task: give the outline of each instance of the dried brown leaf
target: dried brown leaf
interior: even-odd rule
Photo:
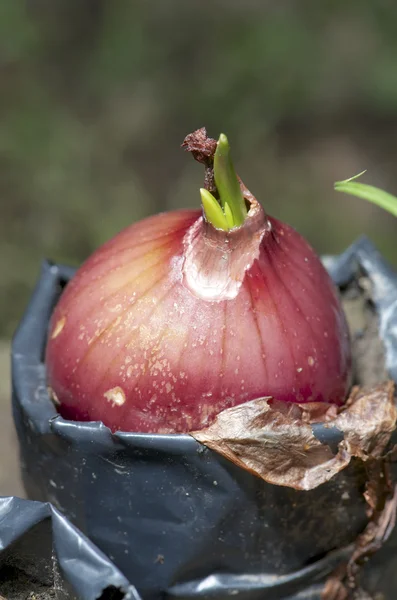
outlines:
[[[362,534],[357,537],[352,554],[348,562],[338,566],[328,578],[322,591],[321,600],[345,600],[349,598],[353,600],[372,600],[372,596],[359,586],[359,577],[361,567],[368,558],[380,549],[389,538],[396,524],[397,498],[397,485],[390,489],[390,481],[386,480],[383,486],[379,485],[378,490],[377,505],[383,505],[382,510],[377,510],[373,512],[371,519]]]
[[[340,565],[335,571],[327,580],[322,591],[321,596],[321,600],[348,600],[349,593],[346,587],[343,582],[343,580],[346,574],[346,565]]]
[[[383,456],[392,433],[396,426],[396,418],[397,414],[394,399],[394,383],[390,381],[366,391],[358,388],[354,388],[350,397],[348,406],[337,417],[334,422],[337,427],[344,432],[345,436],[344,444],[347,451],[353,456],[366,460],[370,457],[375,459]]]
[[[329,480],[348,465],[353,456],[365,461],[380,458],[384,453],[396,425],[397,413],[394,401],[394,382],[387,382],[364,392],[355,387],[346,405],[336,416],[334,407],[318,404],[300,405],[278,402],[269,397],[259,399],[222,411],[208,428],[190,433],[194,438],[227,458],[239,466],[273,484],[301,490],[311,490]],[[343,440],[339,443],[337,453],[317,439],[313,432],[312,423],[325,422],[327,428],[333,427],[343,434]]]
[[[352,587],[354,587],[357,571],[364,560],[379,550],[382,546],[389,538],[396,524],[397,494],[397,484],[392,491],[392,494],[385,498],[383,510],[379,511],[369,523],[362,534],[357,538],[354,551],[349,561],[347,568],[347,575]]]

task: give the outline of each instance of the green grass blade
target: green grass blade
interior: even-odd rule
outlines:
[[[397,217],[397,197],[396,197],[389,193],[372,186],[365,184],[358,183],[353,180],[363,174],[362,173],[346,180],[337,182],[334,185],[334,189],[337,191],[346,193],[368,201],[382,208]]]

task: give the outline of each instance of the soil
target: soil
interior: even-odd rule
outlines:
[[[385,381],[388,377],[385,367],[385,357],[383,344],[379,336],[379,321],[371,297],[371,283],[367,277],[362,276],[342,291],[342,302],[349,326],[352,344],[353,368],[353,384],[366,387]]]
[[[33,581],[32,578],[18,569],[10,567],[0,569],[0,581],[5,582],[0,584],[0,600],[53,600],[57,597],[53,586],[48,586],[38,582]]]
[[[59,580],[58,584],[45,585],[41,582],[36,581],[33,577],[14,567],[7,567],[0,568],[0,600],[64,600],[71,598],[70,594],[66,592],[57,574],[55,578]],[[113,586],[108,586],[96,600],[122,600],[125,595],[123,591]]]

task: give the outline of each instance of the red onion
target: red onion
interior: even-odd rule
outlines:
[[[211,423],[221,410],[263,396],[272,396],[281,401],[343,403],[350,383],[350,346],[346,321],[333,283],[312,248],[294,229],[267,215],[251,193],[242,185],[231,191],[231,210],[219,199],[219,204],[232,225],[217,229],[209,220],[210,208],[204,212],[187,210],[159,214],[128,227],[98,250],[85,262],[65,289],[52,317],[46,354],[48,381],[62,416],[74,420],[100,420],[113,430],[160,433],[181,433],[199,429]],[[215,165],[215,182],[212,164],[215,142],[206,138],[201,130],[189,150],[206,165],[207,191],[223,190],[222,176],[233,182],[233,171],[223,170],[219,157]],[[235,192],[245,197],[238,211],[232,197]],[[233,218],[243,220],[242,225],[233,225]]]

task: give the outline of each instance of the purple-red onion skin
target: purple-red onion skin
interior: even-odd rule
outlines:
[[[266,217],[260,208],[258,215],[236,232],[220,232],[204,221],[199,211],[180,211],[161,214],[132,225],[99,249],[86,261],[66,288],[52,315],[46,354],[48,381],[63,416],[73,420],[100,420],[113,430],[159,433],[180,433],[199,429],[209,424],[221,410],[261,396],[272,396],[282,401],[343,403],[350,384],[351,357],[348,330],[335,288],[321,262],[309,245],[295,230],[273,218]]]

